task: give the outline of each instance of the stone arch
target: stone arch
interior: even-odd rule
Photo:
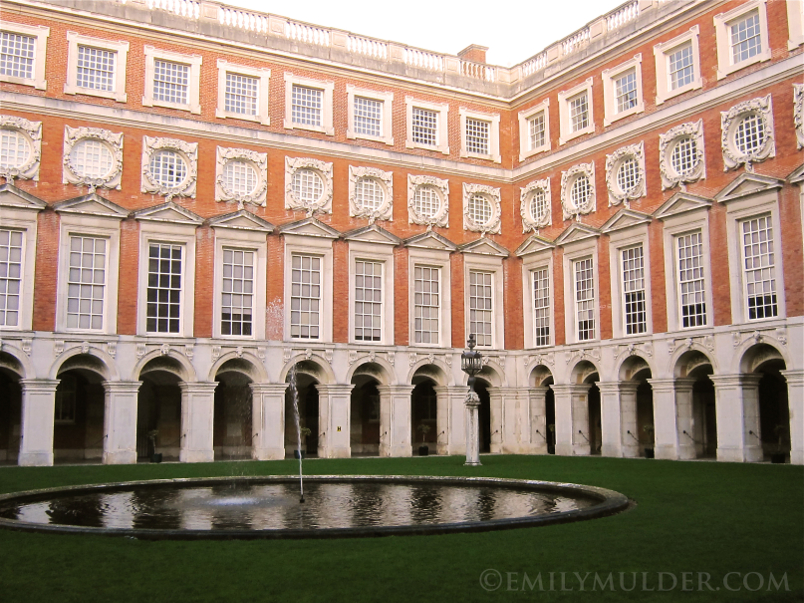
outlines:
[[[106,381],[120,381],[119,372],[113,358],[103,350],[90,346],[70,348],[60,355],[50,368],[48,379],[58,379],[59,374],[67,370],[76,369],[83,369],[100,374]]]
[[[244,373],[255,383],[268,383],[268,376],[263,363],[255,356],[247,352],[238,355],[234,350],[221,356],[212,366],[209,371],[207,381],[212,382],[223,369]]]
[[[718,373],[718,368],[714,360],[710,355],[707,350],[693,343],[690,347],[686,345],[684,349],[676,351],[673,355],[670,362],[671,372],[674,378],[685,378],[697,368],[706,364],[710,365],[714,373]]]
[[[431,361],[428,359],[423,359],[412,366],[407,376],[406,383],[412,383],[413,379],[418,375],[430,377],[438,386],[447,386],[454,385],[451,375],[451,372],[445,364],[439,359],[434,359]]]
[[[140,379],[144,372],[155,370],[161,370],[176,375],[181,381],[188,382],[193,382],[197,381],[196,371],[189,359],[185,356],[177,351],[171,349],[166,354],[159,350],[155,350],[150,353],[145,355],[137,364],[132,372],[133,379]],[[148,366],[153,363],[154,366]]]
[[[764,339],[758,342],[752,338],[737,349],[734,358],[736,364],[734,372],[746,374],[754,373],[763,364],[769,361],[780,361],[784,363],[785,367],[789,367],[790,363],[786,353],[781,346],[774,345],[776,342],[771,343]]]
[[[378,357],[372,358],[366,357],[359,360],[349,367],[345,378],[346,383],[351,383],[354,376],[362,374],[369,375],[375,379],[382,385],[391,385],[395,384],[395,372],[392,366],[384,359]]]
[[[282,368],[280,372],[280,382],[286,382],[291,369],[295,366],[297,366],[296,370],[310,375],[323,385],[336,384],[336,380],[334,372],[329,362],[317,355],[314,354],[309,356],[303,355],[297,355],[291,358]]]
[[[480,373],[476,374],[476,378],[486,381],[490,387],[507,387],[507,381],[505,377],[505,373],[497,363],[490,361],[484,365]]]
[[[570,383],[575,384],[585,383],[589,377],[596,373],[599,377],[601,373],[598,367],[593,362],[583,359],[575,364],[570,373]]]
[[[645,357],[638,355],[627,355],[620,364],[619,368],[616,372],[619,381],[632,381],[647,370],[651,376],[656,374],[652,365]]]
[[[29,357],[20,350],[8,345],[4,341],[0,354],[0,369],[5,369],[17,375],[19,379],[30,379],[35,377],[35,370],[31,362]]]
[[[529,372],[528,383],[529,387],[540,387],[546,385],[549,380],[555,381],[554,375],[551,369],[547,366],[543,364],[537,364],[531,368]]]

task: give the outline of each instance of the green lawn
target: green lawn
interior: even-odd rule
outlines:
[[[635,508],[612,517],[571,524],[474,534],[311,541],[262,541],[154,542],[105,537],[31,534],[0,530],[0,602],[10,603],[210,601],[238,603],[242,601],[330,602],[606,601],[751,601],[801,601],[804,597],[804,467],[770,465],[539,456],[483,456],[481,468],[463,468],[463,458],[306,460],[305,473],[343,474],[478,475],[576,482],[619,490],[637,503]],[[298,466],[292,461],[37,468],[0,467],[0,491],[6,492],[74,484],[176,477],[294,473]],[[503,581],[499,588],[485,590],[480,583],[485,570],[486,587],[497,586],[498,571]],[[768,590],[770,573],[782,586]]]

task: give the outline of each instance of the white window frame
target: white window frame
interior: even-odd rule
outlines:
[[[214,275],[213,298],[213,337],[226,339],[241,340],[261,340],[265,338],[265,312],[261,310],[266,307],[267,242],[265,232],[254,232],[214,226],[215,234]],[[223,285],[223,248],[250,251],[254,252],[254,288],[252,314],[252,335],[223,335],[221,321]]]
[[[394,341],[394,248],[390,245],[380,245],[356,241],[349,241],[349,342],[353,344],[370,346],[383,345],[393,345]],[[355,261],[373,262],[382,264],[382,280],[381,303],[382,313],[380,341],[374,341],[356,340],[355,335]]]
[[[765,190],[754,194],[726,202],[727,241],[730,278],[731,308],[732,324],[754,324],[786,318],[783,251],[783,232],[781,227],[778,196],[778,190]],[[770,214],[773,231],[775,262],[774,264],[778,314],[774,317],[749,320],[746,294],[741,225],[743,221]]]
[[[330,136],[334,135],[333,118],[333,103],[334,81],[324,81],[297,76],[286,71],[284,75],[285,87],[285,107],[284,128],[290,130],[297,129],[323,133]],[[321,126],[294,123],[292,119],[292,91],[294,85],[316,89],[322,91]]]
[[[618,338],[646,337],[653,333],[652,322],[652,304],[650,267],[651,261],[648,228],[647,223],[609,233],[610,270],[612,317],[613,337]],[[622,254],[624,250],[640,246],[643,250],[643,276],[645,284],[646,329],[644,333],[627,334],[626,330]]]
[[[488,346],[477,346],[482,349],[489,350],[504,349],[504,316],[505,310],[503,296],[503,267],[502,258],[477,254],[466,253],[463,255],[464,261],[464,306],[465,312],[464,327],[467,338],[470,333],[470,272],[492,273],[492,344]]]
[[[0,325],[0,332],[7,331],[30,331],[32,326],[35,264],[37,249],[37,240],[38,210],[16,208],[12,206],[2,205],[0,208],[3,212],[2,227],[9,230],[22,232],[22,255],[20,284],[20,301],[17,325],[13,326],[6,326]]]
[[[493,114],[476,111],[463,107],[459,107],[461,142],[460,157],[489,160],[495,163],[501,163],[500,147],[499,142],[499,132],[500,116],[497,112]],[[466,131],[467,119],[472,119],[488,123],[489,127],[488,149],[490,153],[484,154],[470,152],[467,147],[467,133]]]
[[[559,145],[565,144],[569,141],[585,134],[594,133],[595,129],[593,98],[593,78],[589,77],[588,79],[569,90],[559,92],[558,95],[560,130]],[[586,91],[589,116],[589,122],[587,127],[576,131],[571,131],[569,104],[569,100]]]
[[[408,247],[408,255],[409,293],[408,297],[409,305],[409,346],[414,347],[437,348],[452,348],[451,333],[451,265],[449,252],[412,247]],[[438,344],[428,343],[416,343],[415,338],[415,266],[439,268],[439,340]]]
[[[804,43],[804,1],[798,0],[796,1],[790,1],[786,2],[789,34],[788,46],[788,50],[793,50]]]
[[[565,295],[565,331],[567,343],[587,343],[601,340],[600,303],[600,285],[597,237],[590,237],[577,242],[569,244],[564,247],[563,264],[563,272]],[[592,257],[593,269],[595,304],[594,316],[595,324],[595,338],[580,341],[578,335],[578,328],[576,298],[576,286],[574,265],[576,261]]]
[[[192,114],[201,114],[200,95],[200,72],[203,58],[199,55],[187,55],[156,48],[147,44],[144,48],[145,60],[145,71],[144,94],[141,105],[148,107],[162,107],[188,111]],[[154,98],[155,60],[157,59],[168,62],[189,66],[187,103],[177,103],[161,101]]]
[[[406,97],[406,148],[413,149],[413,148],[439,152],[449,156],[448,123],[449,105],[420,101],[412,97]],[[413,142],[413,108],[415,107],[438,113],[437,122],[437,139],[435,147]]]
[[[32,79],[0,74],[0,82],[31,86],[38,90],[47,90],[46,72],[47,42],[51,28],[43,26],[31,26],[8,21],[4,21],[0,27],[0,31],[35,38],[34,47],[34,61]]]
[[[351,84],[347,84],[347,110],[348,120],[346,136],[349,139],[364,139],[383,143],[390,146],[394,145],[393,130],[393,92],[383,92],[357,87]],[[365,98],[379,102],[382,106],[382,113],[380,127],[380,136],[374,136],[357,132],[355,128],[355,97]]]
[[[284,341],[331,343],[333,335],[333,256],[332,241],[328,238],[290,234],[284,233],[285,243],[284,297],[286,309],[284,313]],[[322,258],[321,299],[321,305],[319,331],[319,338],[294,338],[290,336],[291,331],[289,302],[291,298],[292,284],[292,255],[301,255],[318,256]]]
[[[734,72],[756,63],[771,60],[771,51],[769,43],[768,28],[766,9],[766,0],[752,0],[728,12],[719,14],[714,17],[714,23],[716,35],[718,68],[717,73],[717,79],[722,79]],[[761,52],[754,56],[734,64],[731,49],[731,38],[730,25],[754,10],[758,12],[762,48]]]
[[[618,120],[644,111],[644,98],[642,84],[642,54],[638,53],[631,59],[611,69],[602,70],[602,78],[604,94],[604,126],[608,126]],[[618,111],[616,93],[616,80],[630,70],[634,71],[636,87],[637,104],[623,111]]]
[[[248,67],[229,62],[223,59],[217,59],[218,77],[218,89],[216,113],[216,117],[222,119],[236,119],[256,122],[265,125],[270,125],[269,104],[269,86],[271,70],[267,68],[258,68]],[[257,79],[257,90],[256,115],[249,115],[226,111],[226,80],[229,73],[236,75],[241,75]]]
[[[523,324],[524,330],[524,349],[541,349],[555,345],[556,339],[555,334],[555,289],[554,266],[552,249],[547,249],[524,256],[522,266],[523,290],[523,308],[525,308]],[[549,290],[549,320],[550,342],[545,346],[535,346],[535,317],[533,281],[533,274],[535,270],[548,270]]]
[[[665,42],[657,44],[653,48],[655,58],[656,78],[656,104],[660,105],[671,98],[702,87],[699,46],[699,26],[695,25],[687,32]],[[694,75],[692,82],[675,89],[671,89],[670,82],[670,56],[682,46],[687,44],[691,45]]]
[[[118,102],[127,102],[126,77],[127,53],[129,49],[129,41],[114,41],[81,35],[75,32],[67,31],[68,53],[67,69],[65,75],[64,94],[80,94],[112,99]],[[116,53],[115,66],[114,89],[110,91],[89,89],[77,86],[77,78],[79,46],[87,46]]]
[[[59,268],[57,289],[59,293],[57,301],[57,330],[63,332],[86,332],[114,335],[117,331],[119,264],[120,219],[114,218],[110,219],[83,214],[72,214],[64,212],[60,214]],[[103,328],[97,329],[67,328],[67,305],[70,263],[71,236],[83,236],[106,239],[107,243],[106,262],[106,272],[103,317]]]
[[[529,108],[518,113],[520,147],[519,162],[538,153],[549,151],[551,147],[550,132],[549,107],[550,97]],[[530,147],[530,136],[529,121],[543,111],[544,117],[544,144],[536,147]]]
[[[162,224],[143,220],[140,224],[138,311],[137,316],[137,335],[162,338],[171,338],[193,337],[194,321],[196,250],[196,227],[174,224]],[[179,333],[147,332],[147,300],[149,247],[152,242],[184,246],[182,272],[182,292],[180,302]]]

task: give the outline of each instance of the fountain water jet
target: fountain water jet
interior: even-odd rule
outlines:
[[[297,384],[296,365],[294,364],[291,368],[289,374],[289,385],[294,412],[294,417],[297,435],[297,454],[299,462],[299,475],[300,497],[300,503],[304,503],[303,470],[303,458],[301,440],[301,431],[299,405],[299,400]]]

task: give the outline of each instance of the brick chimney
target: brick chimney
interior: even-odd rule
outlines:
[[[479,46],[481,45],[471,44],[458,53],[458,57],[463,60],[472,62],[486,64],[486,53],[489,47]]]

